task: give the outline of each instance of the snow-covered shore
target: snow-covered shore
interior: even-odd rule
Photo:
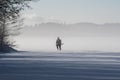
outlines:
[[[120,53],[115,53],[91,52],[52,52],[20,52],[22,53],[4,54],[0,54],[0,80],[120,80]]]

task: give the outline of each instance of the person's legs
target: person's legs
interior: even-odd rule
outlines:
[[[59,50],[61,50],[61,45],[59,45]]]
[[[59,49],[58,45],[56,45],[57,51]]]
[[[57,50],[61,50],[61,45],[56,45],[57,49]]]

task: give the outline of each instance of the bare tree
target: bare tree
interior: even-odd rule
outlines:
[[[18,34],[17,30],[18,31],[19,30],[21,25],[23,24],[21,24],[23,20],[24,19],[20,19],[20,12],[26,8],[24,7],[29,7],[29,5],[28,5],[30,1],[34,1],[32,0],[0,0],[0,51],[5,51],[8,46],[8,48],[10,47],[15,45],[13,45],[14,41],[10,41],[10,36]]]

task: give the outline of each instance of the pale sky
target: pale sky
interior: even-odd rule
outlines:
[[[36,3],[32,3],[31,5],[32,9],[27,10],[24,15],[26,18],[25,24],[32,24],[44,22],[57,22],[61,23],[63,22],[70,23],[85,22],[89,22],[101,24],[108,23],[119,23],[120,21],[120,0],[40,0],[40,1]]]

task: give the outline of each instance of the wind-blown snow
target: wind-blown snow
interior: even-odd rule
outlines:
[[[119,80],[120,78],[120,53],[94,52],[23,52],[19,53],[5,54],[0,54],[0,80]]]

